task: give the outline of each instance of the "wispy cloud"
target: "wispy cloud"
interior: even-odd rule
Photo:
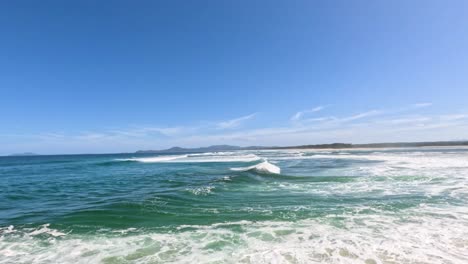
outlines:
[[[340,121],[346,122],[347,121],[352,121],[364,118],[378,115],[382,113],[383,113],[383,111],[375,110],[372,110],[356,114],[351,116],[340,119]]]
[[[166,127],[148,126],[141,126],[137,127],[123,129],[117,129],[109,131],[109,133],[121,136],[132,137],[143,137],[159,135],[167,137],[173,137],[185,134],[194,132],[201,127],[197,126],[174,126],[170,127],[170,126]]]
[[[398,117],[380,120],[379,120],[375,123],[382,124],[391,124],[395,125],[410,124],[418,124],[429,121],[432,119],[430,117],[422,116],[401,116],[403,117]]]
[[[253,114],[248,115],[233,119],[221,122],[217,124],[217,128],[220,129],[231,129],[239,127],[242,123],[253,118],[257,115],[257,113],[253,113]]]
[[[301,111],[296,113],[291,117],[291,121],[296,121],[300,119],[302,117],[303,113],[303,111],[302,113]]]
[[[301,119],[305,114],[308,114],[318,112],[324,109],[326,107],[324,106],[317,106],[317,107],[307,110],[300,111],[295,113],[290,119],[292,121],[297,121]]]
[[[326,107],[324,106],[318,106],[316,107],[312,109],[311,108],[311,112],[315,112],[320,111]]]
[[[378,115],[376,111],[370,111],[348,117],[338,118],[330,122],[300,126],[273,127],[210,135],[196,135],[183,139],[185,143],[190,144],[194,142],[201,142],[237,144],[241,144],[248,145],[252,144],[267,145],[292,145],[339,142],[364,143],[390,141],[413,141],[436,140],[450,140],[463,137],[463,131],[468,128],[468,122],[459,116],[454,120],[443,120],[447,117],[440,116],[412,117],[414,116],[386,117],[384,118]],[[357,124],[348,120],[363,120]],[[370,119],[363,119],[368,116]]]
[[[422,108],[432,106],[432,103],[426,102],[422,102],[424,103],[416,103],[411,105],[411,107],[416,108]]]
[[[324,117],[310,118],[303,120],[304,122],[305,123],[318,122],[335,121],[339,119],[333,116],[322,116]]]
[[[174,136],[182,134],[184,132],[193,131],[191,130],[195,129],[194,127],[180,126],[177,126],[173,127],[148,127],[140,128],[139,131],[146,134],[151,133],[158,133],[165,136]]]
[[[455,120],[466,119],[468,118],[468,115],[466,114],[454,114],[450,115],[445,115],[441,116],[441,119],[449,121]]]
[[[383,111],[377,110],[371,110],[365,112],[359,113],[349,116],[342,117],[328,116],[319,117],[304,119],[301,120],[301,124],[305,125],[318,122],[337,125],[357,120],[375,116],[385,113]]]
[[[48,133],[3,135],[3,141],[0,141],[4,151],[11,152],[31,151],[41,153],[45,149],[52,153],[66,153],[134,151],[138,149],[159,149],[179,145],[187,147],[192,147],[216,144],[257,145],[294,145],[339,142],[349,142],[356,143],[390,141],[404,141],[449,140],[459,138],[466,138],[464,131],[468,131],[468,113],[463,112],[438,114],[420,114],[416,107],[407,106],[393,109],[377,109],[365,111],[351,115],[314,117],[306,118],[299,116],[299,123],[284,122],[284,126],[272,126],[260,128],[247,128],[242,126],[245,122],[254,118],[256,113],[221,122],[208,121],[193,125],[161,126],[151,125],[122,128],[110,128],[92,131],[84,131],[73,133],[67,133],[63,131],[52,131]],[[308,111],[318,112],[322,109],[317,107]]]

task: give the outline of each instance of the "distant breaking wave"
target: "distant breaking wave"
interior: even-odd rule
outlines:
[[[176,156],[162,156],[152,157],[136,158],[120,159],[116,159],[116,161],[134,161],[146,163],[168,162],[178,159],[185,158],[188,156],[186,155],[178,155]]]
[[[238,154],[231,152],[222,152],[218,153],[212,152],[207,153],[199,153],[195,154],[175,155],[162,156],[150,157],[134,158],[122,159],[117,159],[117,161],[132,161],[144,163],[202,163],[225,162],[252,162],[262,160],[264,159],[254,154]],[[231,168],[232,171],[254,171],[258,173],[271,174],[281,174],[281,169],[277,166],[270,163],[266,160],[262,162],[248,167]]]
[[[220,162],[250,162],[257,161],[261,159],[260,157],[254,154],[235,155],[232,153],[202,153],[198,154],[174,155],[164,156],[148,157],[136,158],[120,159],[116,159],[116,161],[133,161],[145,163],[168,163],[172,162],[189,163],[197,163]]]

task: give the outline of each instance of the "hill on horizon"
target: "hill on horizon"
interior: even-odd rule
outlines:
[[[134,153],[176,153],[199,152],[216,152],[223,151],[246,150],[276,149],[330,149],[353,148],[381,148],[404,147],[446,146],[468,146],[468,141],[435,141],[433,142],[404,142],[382,143],[374,143],[358,144],[342,143],[320,144],[290,146],[250,146],[244,147],[228,145],[214,145],[206,147],[190,148],[185,148],[176,146],[168,149],[158,150],[139,150]]]

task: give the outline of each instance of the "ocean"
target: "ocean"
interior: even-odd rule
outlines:
[[[320,150],[274,150],[152,155],[126,154],[98,155],[62,155],[19,157],[0,157],[0,263],[364,263],[468,263],[468,147]]]

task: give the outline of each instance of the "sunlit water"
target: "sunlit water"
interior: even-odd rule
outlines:
[[[252,151],[175,155],[94,155],[15,157],[0,157],[0,263],[272,263],[468,263],[468,148],[415,148],[405,149]]]

